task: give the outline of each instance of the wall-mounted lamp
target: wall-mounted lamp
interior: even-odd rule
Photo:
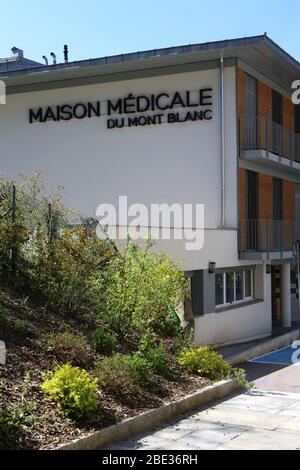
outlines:
[[[266,264],[266,272],[267,274],[271,274],[271,264]]]
[[[208,272],[212,274],[214,274],[216,269],[216,263],[214,262],[209,262],[208,268]]]

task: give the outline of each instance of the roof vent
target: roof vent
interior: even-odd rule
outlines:
[[[51,52],[50,55],[52,57],[53,61],[53,65],[56,65],[57,61],[56,56],[54,52]]]
[[[23,50],[20,49],[16,47],[12,47],[11,52],[12,52],[12,56],[16,58],[23,58]]]
[[[64,62],[67,63],[68,63],[68,45],[64,45]]]

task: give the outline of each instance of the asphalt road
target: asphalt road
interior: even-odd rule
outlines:
[[[137,449],[168,450],[241,449],[300,450],[300,365],[283,366],[264,364],[257,364],[249,362],[241,365],[247,372],[249,380],[254,381],[255,385],[251,390],[229,397],[191,414],[182,416],[178,419],[128,441],[123,442],[112,448],[122,450]]]

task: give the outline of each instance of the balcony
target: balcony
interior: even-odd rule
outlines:
[[[300,135],[274,122],[270,119],[265,117],[261,117],[247,118],[249,117],[240,119],[240,155],[242,159],[261,165],[275,168],[295,175],[300,176]]]
[[[241,219],[239,230],[239,250],[241,259],[289,259],[293,257],[293,250],[295,239],[295,224],[293,221],[283,220],[251,219]]]

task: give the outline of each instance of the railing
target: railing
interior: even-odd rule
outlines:
[[[287,128],[274,122],[270,119],[265,117],[260,117],[248,118],[249,117],[240,119],[240,146],[241,150],[248,150],[261,149],[295,161],[300,162],[300,135]]]
[[[253,219],[242,219],[240,222],[239,237],[239,251],[257,251],[261,252],[280,251],[288,251],[293,249],[295,238],[295,224],[293,221],[283,220]]]

